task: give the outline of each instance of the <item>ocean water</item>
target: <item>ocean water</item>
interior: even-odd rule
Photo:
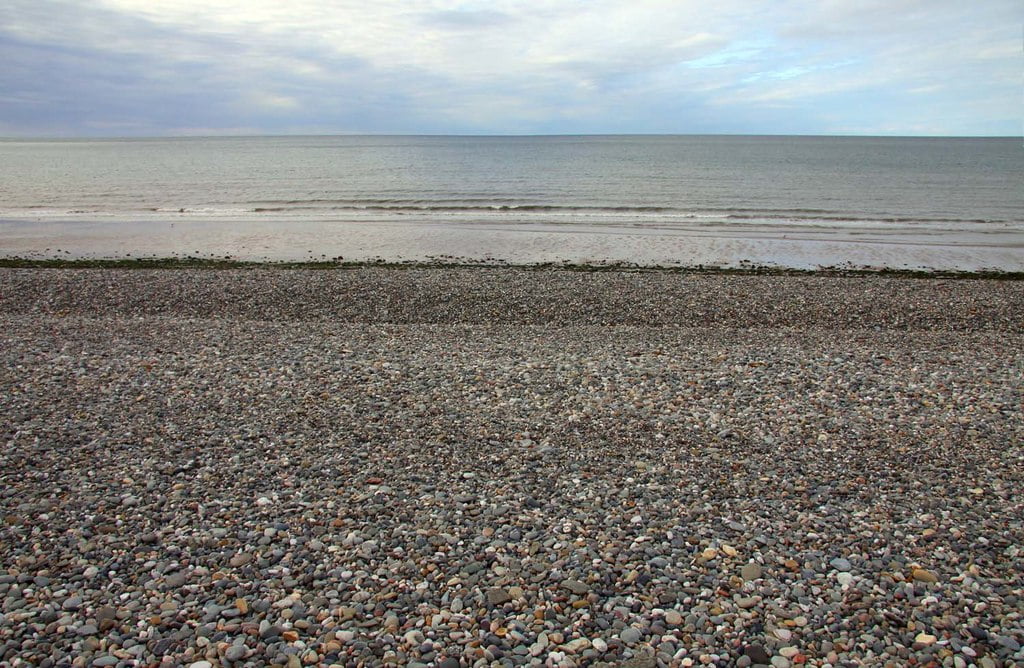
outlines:
[[[1019,139],[682,136],[483,137],[333,136],[36,141],[0,141],[0,254],[126,255],[201,254],[278,259],[320,255],[398,259],[444,256],[517,260],[587,259],[629,261],[631,248],[640,264],[652,260],[685,263],[701,259],[699,246],[718,238],[725,254],[718,263],[731,264],[752,259],[728,256],[730,252],[755,256],[774,244],[761,264],[796,264],[779,245],[847,245],[847,253],[823,250],[825,259],[857,258],[857,246],[902,246],[909,259],[961,250],[990,256],[992,266],[1012,265],[1021,252],[1024,232],[1024,147]],[[885,248],[880,265],[901,264],[893,248]]]

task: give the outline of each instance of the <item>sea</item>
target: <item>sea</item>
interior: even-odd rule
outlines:
[[[801,266],[1024,270],[1024,146],[1019,138],[897,138],[760,136],[290,136],[84,140],[0,140],[0,255],[11,257],[228,257],[233,259],[536,262],[602,262],[644,265]]]

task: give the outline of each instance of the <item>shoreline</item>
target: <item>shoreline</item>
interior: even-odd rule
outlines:
[[[1009,223],[994,230],[984,224],[960,231],[919,230],[910,225],[901,231],[867,226],[863,229],[800,231],[710,224],[696,229],[587,222],[569,225],[546,222],[458,222],[396,217],[401,220],[381,221],[244,219],[68,222],[1,222],[0,256],[40,259],[72,259],[177,258],[230,259],[245,262],[329,262],[340,259],[348,262],[431,263],[438,262],[511,264],[515,265],[602,264],[678,267],[712,266],[741,269],[747,266],[815,270],[822,267],[963,272],[995,270],[1024,273],[1024,244],[1019,223]]]

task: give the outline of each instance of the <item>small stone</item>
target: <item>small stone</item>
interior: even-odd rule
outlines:
[[[799,654],[799,648],[791,646],[786,646],[788,647],[783,647],[778,650],[779,655],[788,659],[790,659]]]
[[[775,668],[790,668],[791,664],[790,660],[782,656],[775,656],[771,658],[770,664]]]
[[[912,571],[912,576],[914,580],[927,583],[935,583],[938,581],[938,577],[933,572],[923,569],[917,568]]]
[[[830,565],[836,570],[840,572],[849,572],[852,568],[852,564],[847,559],[843,558],[835,558],[830,561]]]
[[[914,640],[916,644],[924,646],[929,646],[935,644],[937,641],[937,637],[933,635],[921,632],[917,635]]]
[[[607,652],[608,648],[607,642],[603,639],[599,637],[590,640],[593,647],[597,652],[602,653]]]
[[[204,660],[200,660],[189,664],[189,668],[213,668],[212,663]]]
[[[785,642],[788,642],[792,637],[792,632],[787,629],[783,629],[775,629],[773,632],[776,637]]]
[[[836,577],[837,581],[840,586],[849,586],[853,580],[853,576],[848,572],[839,572]]]
[[[684,618],[678,611],[674,610],[670,610],[665,613],[664,619],[666,623],[673,626],[679,626],[683,624]]]

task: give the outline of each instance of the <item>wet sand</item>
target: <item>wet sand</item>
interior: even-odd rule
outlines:
[[[928,228],[895,225],[887,227],[735,226],[684,224],[665,226],[521,224],[507,223],[456,224],[287,220],[170,218],[165,215],[148,220],[87,221],[82,219],[0,222],[0,256],[40,258],[211,257],[253,261],[294,261],[342,258],[347,260],[501,262],[516,264],[559,263],[625,263],[646,266],[766,266],[805,269],[828,267],[927,269],[946,271],[1024,271],[1024,232],[1017,226],[941,226]]]

